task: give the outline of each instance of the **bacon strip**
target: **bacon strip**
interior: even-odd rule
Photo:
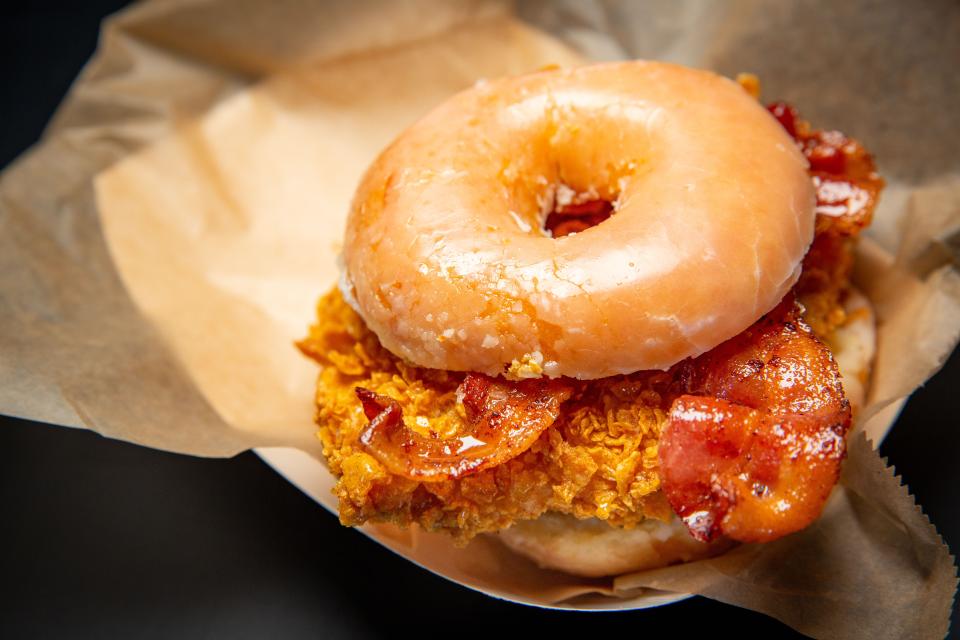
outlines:
[[[766,542],[801,529],[818,517],[838,477],[845,450],[844,437],[851,421],[850,406],[843,394],[837,367],[828,348],[821,343],[800,318],[800,308],[789,299],[741,334],[700,357],[680,365],[677,378],[681,393],[672,405],[659,447],[662,485],[669,502],[696,539],[707,541],[721,534],[745,542]]]
[[[359,387],[355,391],[371,424],[360,435],[361,445],[391,472],[413,480],[429,482],[455,479],[504,463],[527,450],[558,416],[561,404],[570,397],[573,388],[565,381],[541,379],[513,383],[470,372],[457,390],[458,399],[464,408],[466,429],[452,437],[442,438],[434,432],[424,435],[407,427],[403,422],[401,406],[394,400]]]
[[[880,192],[885,184],[876,171],[872,157],[858,142],[837,131],[811,130],[809,124],[799,118],[797,111],[786,103],[778,102],[770,105],[768,109],[794,139],[809,162],[809,172],[816,188],[817,233],[829,232],[844,236],[853,236],[869,225]]]

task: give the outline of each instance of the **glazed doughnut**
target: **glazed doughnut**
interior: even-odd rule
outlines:
[[[349,215],[344,252],[344,293],[386,348],[418,366],[519,377],[544,375],[590,379],[648,369],[665,369],[685,358],[701,354],[745,329],[779,302],[798,278],[801,262],[814,234],[814,192],[803,155],[777,121],[737,84],[712,73],[669,64],[640,61],[587,66],[480,83],[448,100],[405,132],[378,157],[361,182]],[[546,217],[564,197],[613,202],[614,214],[606,221],[577,234],[554,238],[542,229]]]
[[[708,543],[700,542],[692,538],[678,517],[666,522],[653,519],[645,520],[630,530],[613,527],[595,518],[580,520],[567,514],[548,513],[535,520],[518,522],[497,534],[498,539],[512,550],[531,559],[540,567],[587,577],[598,577],[624,574],[712,556],[733,546],[728,540],[721,539]]]

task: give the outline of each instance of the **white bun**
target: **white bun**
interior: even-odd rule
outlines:
[[[729,548],[730,543],[723,540],[707,544],[694,541],[677,517],[668,523],[655,520],[646,520],[632,530],[615,528],[595,518],[578,520],[572,516],[550,512],[535,520],[519,522],[498,534],[501,541],[512,550],[531,559],[542,567],[587,577],[612,576],[685,562],[715,555]],[[868,300],[860,292],[852,291],[845,304],[849,322],[834,331],[831,341],[847,396],[856,411],[863,404],[868,376],[875,349],[876,333],[874,315]]]
[[[868,299],[858,291],[851,289],[844,306],[848,318],[846,324],[834,331],[830,341],[834,356],[839,368],[845,393],[852,406],[855,415],[864,404],[869,376],[876,346],[876,329],[874,312]]]
[[[706,544],[694,540],[677,517],[667,524],[658,520],[645,520],[632,530],[615,528],[595,518],[579,520],[572,516],[549,511],[537,520],[519,522],[498,534],[501,540],[512,550],[530,558],[540,566],[586,577],[597,577],[615,575],[682,562],[686,562],[718,553],[730,545],[725,541]]]

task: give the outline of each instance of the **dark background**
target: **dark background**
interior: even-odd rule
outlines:
[[[52,427],[0,416],[0,637],[164,637],[201,638],[385,636],[410,627],[431,634],[505,634],[533,626],[542,637],[559,633],[629,633],[738,634],[795,637],[787,627],[765,616],[699,598],[658,609],[639,612],[595,614],[544,611],[496,601],[435,577],[348,529],[249,453],[227,460],[195,459],[108,440],[89,432]],[[0,9],[0,166],[6,166],[39,138],[54,109],[95,47],[100,19],[127,3],[89,0],[82,2],[38,2]],[[960,486],[960,425],[955,416],[960,407],[960,357],[956,353],[940,373],[915,394],[880,451],[894,464],[953,549],[960,547],[960,514],[955,493]]]

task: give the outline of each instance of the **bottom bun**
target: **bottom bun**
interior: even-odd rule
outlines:
[[[731,544],[725,540],[703,543],[694,540],[677,517],[667,522],[649,519],[630,529],[615,528],[595,518],[579,520],[570,515],[548,512],[536,520],[519,522],[498,534],[501,540],[512,550],[530,558],[542,568],[553,569],[584,577],[596,577],[616,575],[707,557],[726,550]]]
[[[839,369],[845,394],[850,402],[855,415],[864,404],[872,364],[876,348],[876,330],[874,313],[870,302],[864,295],[855,290],[851,290],[844,305],[847,318],[845,324],[835,330],[831,336],[829,342]]]
[[[716,555],[731,547],[733,543],[723,539],[709,543],[702,543],[693,539],[679,519],[674,517],[670,522],[646,519],[633,529],[615,528],[595,518],[581,520],[566,514],[548,512],[536,520],[519,522],[497,534],[500,540],[510,549],[533,560],[542,568],[558,570],[584,577],[612,576],[685,562]],[[830,344],[840,371],[845,392],[855,412],[863,406],[870,369],[876,345],[876,331],[873,311],[869,301],[858,292],[852,290],[845,303],[847,321],[832,334]]]

